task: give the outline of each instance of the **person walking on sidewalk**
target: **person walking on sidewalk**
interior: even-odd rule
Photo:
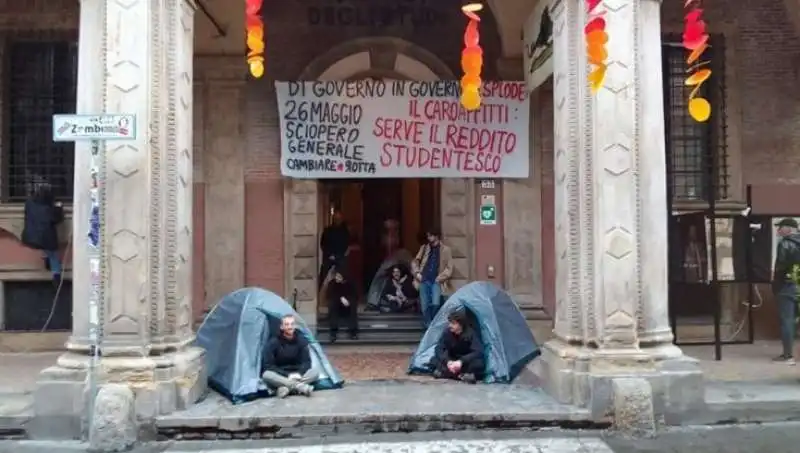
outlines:
[[[795,365],[794,352],[793,348],[796,334],[797,319],[798,287],[797,281],[800,276],[800,233],[798,233],[798,222],[791,218],[785,218],[776,224],[777,233],[780,238],[777,246],[772,287],[774,295],[778,305],[781,339],[783,350],[782,354],[773,360],[790,365]]]

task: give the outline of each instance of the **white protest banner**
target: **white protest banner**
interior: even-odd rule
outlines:
[[[281,170],[283,175],[296,178],[412,178],[439,177],[498,178],[526,178],[529,174],[529,101],[524,82],[484,82],[482,89],[482,104],[480,110],[468,112],[459,105],[459,83],[452,81],[427,82],[359,80],[347,81],[276,82],[281,131]]]

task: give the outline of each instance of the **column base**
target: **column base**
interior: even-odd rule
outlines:
[[[198,401],[206,393],[207,379],[205,364],[205,351],[196,347],[188,347],[182,350],[158,356],[140,357],[106,357],[98,359],[95,371],[95,391],[105,384],[122,384],[128,386],[134,394],[133,408],[140,440],[147,440],[155,437],[155,417],[184,409]],[[29,437],[35,439],[86,439],[89,427],[88,423],[91,362],[89,356],[68,352],[59,357],[56,365],[45,369],[39,375],[34,395],[34,415],[28,430]]]
[[[671,425],[678,424],[689,415],[705,408],[703,374],[698,361],[684,355],[679,348],[671,344],[650,348],[626,350],[601,350],[573,346],[561,340],[555,339],[544,344],[538,366],[539,378],[548,392],[561,403],[576,405],[588,409],[596,420],[615,419],[629,409],[619,405],[635,400],[640,405],[642,394],[628,396],[615,394],[631,385],[619,385],[620,381],[633,379],[647,387],[641,392],[651,395],[652,405],[652,417],[659,422]]]

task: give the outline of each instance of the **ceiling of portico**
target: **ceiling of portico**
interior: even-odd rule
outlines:
[[[244,0],[200,0],[200,4],[206,8],[210,14],[225,32],[221,35],[217,30],[214,24],[198,9],[196,19],[195,52],[201,54],[240,54],[244,52],[243,46],[244,24]],[[537,4],[537,0],[484,0],[491,9],[499,27],[504,56],[509,57],[522,56],[522,42],[521,37],[522,27],[529,14]],[[264,2],[275,1],[298,1],[296,0],[264,0]],[[237,2],[241,7],[230,7]],[[800,1],[800,0],[785,0],[789,1]]]

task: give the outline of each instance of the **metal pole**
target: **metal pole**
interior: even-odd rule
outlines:
[[[89,441],[92,441],[91,437],[98,383],[97,370],[99,359],[102,330],[100,322],[99,307],[101,300],[101,288],[102,284],[100,238],[101,231],[99,223],[100,205],[99,185],[101,162],[101,146],[99,140],[91,140],[91,153],[90,172],[91,178],[89,190],[91,205],[88,227],[88,240],[89,248],[88,252],[91,287],[89,301],[89,313],[90,365],[88,380],[89,388],[88,429]]]

